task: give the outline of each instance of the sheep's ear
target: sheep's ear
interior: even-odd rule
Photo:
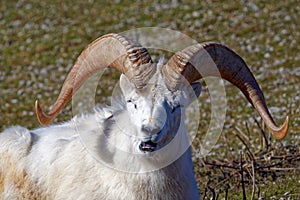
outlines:
[[[123,74],[121,74],[120,79],[120,87],[123,94],[129,93],[130,92],[134,90],[134,86],[133,83],[131,83],[129,79]]]
[[[192,90],[190,89],[189,88],[187,92],[188,104],[190,104],[191,103],[199,97],[201,93],[202,87],[201,83],[197,82],[195,82],[191,83],[191,85]]]

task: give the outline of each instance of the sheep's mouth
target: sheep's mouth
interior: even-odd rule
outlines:
[[[157,147],[157,143],[154,142],[150,140],[146,141],[142,141],[139,146],[139,149],[144,152],[151,152],[155,151]]]

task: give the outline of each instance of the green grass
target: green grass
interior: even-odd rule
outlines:
[[[210,41],[222,42],[240,54],[249,65],[262,88],[268,105],[273,108],[273,113],[278,124],[283,122],[284,116],[289,115],[291,120],[289,135],[284,141],[271,141],[275,149],[282,146],[293,146],[300,151],[299,141],[300,123],[300,41],[299,18],[300,8],[298,0],[282,1],[198,1],[191,0],[183,1],[139,1],[133,2],[128,0],[120,1],[62,1],[55,0],[47,1],[12,1],[0,1],[0,130],[16,124],[30,128],[34,128],[39,126],[34,114],[34,102],[37,98],[41,100],[42,105],[46,107],[53,103],[68,71],[83,48],[99,36],[111,32],[119,32],[142,27],[159,27],[173,29],[186,34],[199,42]],[[244,147],[234,134],[234,127],[238,127],[251,138],[251,149],[254,153],[260,148],[259,137],[260,129],[252,119],[258,116],[234,86],[226,85],[227,111],[224,133],[234,151],[230,152],[224,139],[219,140],[220,149],[215,149],[207,159],[223,159],[231,154],[233,160],[238,160],[240,152]],[[257,183],[262,197],[278,199],[283,196],[286,192],[290,192],[290,199],[300,199],[300,178],[299,171],[288,171],[275,180],[263,179]],[[202,195],[209,179],[215,185],[223,175],[221,170],[204,167],[195,161],[198,181]],[[112,75],[107,73],[99,88],[99,95],[104,103],[112,91],[105,89],[113,85],[117,79],[119,74],[114,71]],[[210,104],[203,103],[201,109],[201,118],[198,138],[205,132],[210,118]],[[228,182],[230,199],[241,199],[242,192],[238,175]],[[69,103],[67,107],[59,116],[56,122],[67,120],[73,116],[71,106]],[[251,197],[252,185],[249,181],[246,186],[247,197]],[[224,187],[216,188],[217,193],[224,197]],[[203,101],[209,96],[205,95],[199,99]],[[293,163],[294,167],[299,167],[300,162]],[[197,152],[197,140],[194,145]],[[247,126],[251,133],[247,132]],[[258,181],[261,176],[257,175]]]

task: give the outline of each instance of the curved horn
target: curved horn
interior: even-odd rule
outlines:
[[[97,39],[90,44],[80,55],[70,71],[63,85],[60,93],[51,110],[47,114],[43,112],[37,100],[35,106],[37,117],[39,121],[42,125],[49,125],[63,108],[67,102],[71,99],[73,95],[80,87],[84,82],[87,79],[94,73],[108,66],[114,68],[123,73],[134,83],[137,88],[141,88],[145,85],[147,80],[149,80],[156,69],[152,63],[152,61],[148,51],[139,44],[117,34],[107,34]]]
[[[183,82],[184,77],[189,83],[208,76],[220,76],[233,84],[241,90],[248,100],[258,112],[269,129],[276,139],[282,139],[287,135],[288,129],[289,119],[287,116],[283,126],[277,127],[266,105],[263,94],[256,80],[248,67],[242,58],[229,48],[223,45],[215,43],[206,43],[202,44],[198,44],[188,47],[183,50],[178,52],[163,66],[162,71],[166,83],[171,91],[177,90]],[[216,68],[212,66],[217,66],[217,70]]]

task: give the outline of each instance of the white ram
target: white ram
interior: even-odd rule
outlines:
[[[113,67],[123,73],[120,79],[120,87],[122,92],[118,105],[99,109],[95,109],[95,113],[83,116],[78,116],[69,121],[59,125],[48,126],[29,131],[25,128],[16,126],[9,128],[0,134],[0,199],[134,199],[138,200],[149,199],[199,199],[198,191],[193,170],[192,158],[187,129],[183,124],[185,107],[199,96],[201,89],[200,83],[193,82],[205,76],[218,76],[201,62],[204,58],[204,52],[208,53],[216,65],[222,78],[228,80],[239,88],[258,112],[274,136],[279,139],[286,136],[288,128],[288,117],[281,127],[277,127],[268,111],[261,91],[254,77],[243,60],[238,55],[228,48],[217,43],[196,44],[176,53],[165,65],[161,63],[153,63],[147,50],[140,45],[122,36],[115,34],[107,34],[97,39],[83,51],[68,75],[56,102],[48,114],[44,113],[36,101],[36,110],[39,121],[44,125],[50,124],[67,102],[89,76],[95,72],[107,66]],[[97,153],[98,157],[93,156],[82,143],[80,134],[92,137],[94,142],[92,147]],[[187,79],[188,87],[184,84]]]

